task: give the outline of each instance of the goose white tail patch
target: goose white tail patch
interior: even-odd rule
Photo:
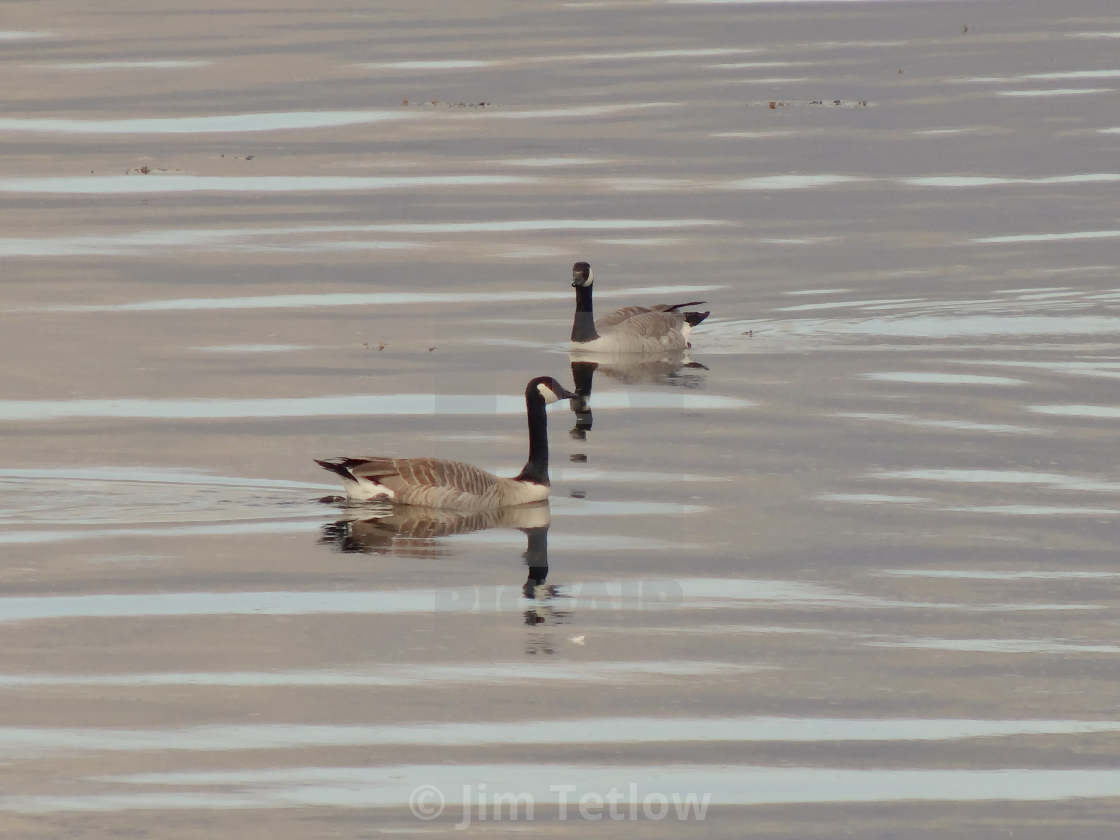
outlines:
[[[376,482],[358,476],[358,481],[346,482],[346,487],[348,498],[366,501],[380,499],[391,500],[395,498],[396,494],[392,489]]]

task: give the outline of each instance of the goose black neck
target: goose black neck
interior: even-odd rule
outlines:
[[[526,598],[536,598],[536,587],[544,583],[549,571],[547,542],[549,526],[542,526],[526,529],[522,529],[527,537],[527,549],[523,556],[529,568],[527,578],[523,588],[523,593]]]
[[[570,341],[577,342],[591,341],[599,337],[594,324],[592,297],[592,286],[576,286],[576,309]]]
[[[547,576],[549,568],[548,555],[548,525],[523,529],[527,537],[527,547],[524,558],[528,567],[528,577],[538,583],[543,583]]]
[[[526,406],[530,444],[529,457],[517,480],[550,486],[548,471],[548,451],[547,418],[544,398],[537,393],[531,392],[526,394]]]
[[[585,439],[585,432],[592,428],[593,420],[590,404],[594,373],[599,363],[583,361],[572,361],[570,364],[577,397],[571,401],[571,407],[576,416],[576,425],[572,432],[572,436],[578,439]]]

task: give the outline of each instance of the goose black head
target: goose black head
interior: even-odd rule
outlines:
[[[589,263],[580,261],[573,264],[572,273],[573,277],[572,284],[573,287],[590,287],[593,282],[593,274]]]
[[[547,404],[555,402],[561,399],[570,399],[578,396],[563,387],[557,380],[548,376],[533,378],[526,386],[526,399],[541,398]]]

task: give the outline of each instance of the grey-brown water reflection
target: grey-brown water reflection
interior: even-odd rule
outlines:
[[[521,593],[526,600],[523,611],[524,622],[535,629],[536,625],[566,623],[571,611],[556,606],[566,596],[557,586],[545,584],[549,571],[548,538],[551,519],[549,502],[542,503],[471,513],[406,506],[383,506],[376,515],[369,516],[369,506],[353,505],[347,518],[323,526],[320,542],[345,553],[390,554],[415,558],[450,557],[454,552],[441,544],[443,538],[497,528],[513,528],[525,533],[526,547],[521,556],[528,571]],[[554,646],[546,635],[538,633],[530,638],[526,650],[531,653],[554,653]],[[456,611],[458,597],[443,599],[437,594],[438,609]]]
[[[700,388],[703,382],[703,375],[699,372],[708,370],[707,366],[692,360],[689,351],[673,351],[660,354],[627,353],[610,355],[581,352],[569,354],[572,377],[577,398],[569,402],[577,420],[570,433],[574,439],[584,439],[593,426],[592,394],[596,372],[625,384],[652,383],[688,388]]]

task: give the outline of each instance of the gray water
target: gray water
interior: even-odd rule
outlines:
[[[128,10],[62,1],[9,8],[0,35],[4,79],[0,175],[4,295],[0,310],[0,827],[6,836],[339,837],[532,833],[726,837],[1113,837],[1118,816],[1120,544],[1118,194],[1120,187],[1120,13],[1108,2],[578,2],[196,7],[166,2]],[[586,375],[588,359],[568,357],[572,261],[591,261],[601,307],[705,298],[712,312],[683,356],[595,361],[590,414],[550,409],[551,505],[482,517],[339,504],[336,484],[310,460],[335,455],[438,455],[513,475],[525,458],[521,390],[534,375]]]

